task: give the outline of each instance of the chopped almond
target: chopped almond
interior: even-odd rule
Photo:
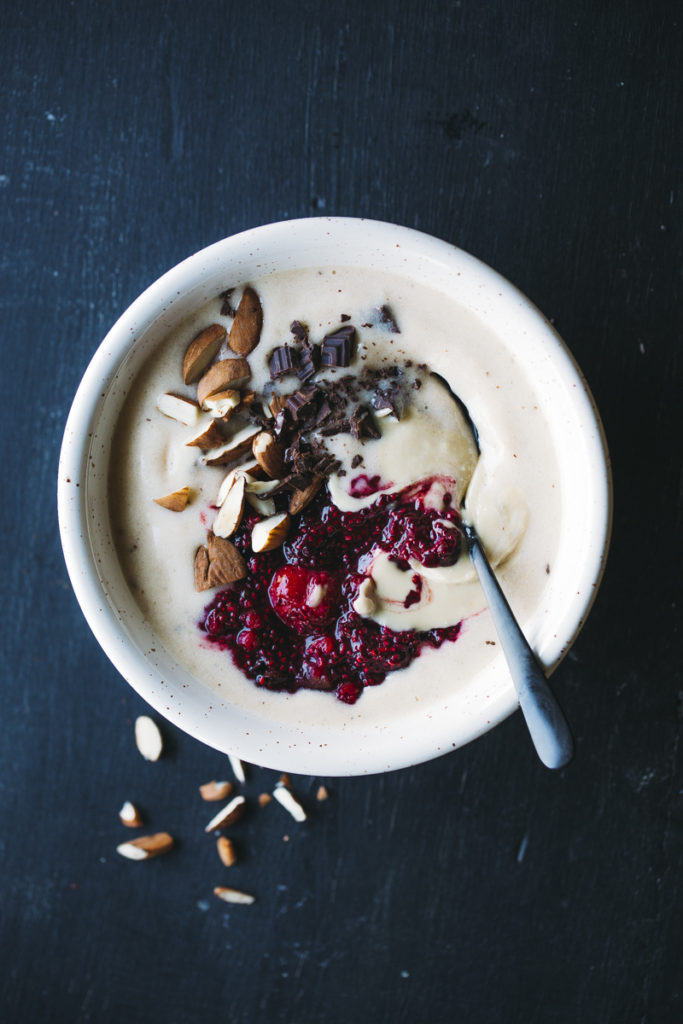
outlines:
[[[186,508],[189,501],[190,493],[189,485],[162,497],[153,499],[155,503],[168,510],[174,512],[182,512]]]
[[[248,362],[243,358],[223,359],[215,364],[201,377],[198,384],[197,397],[199,404],[203,405],[206,399],[215,394],[223,391],[235,389],[239,390],[251,377],[251,372]]]
[[[235,315],[228,342],[230,349],[244,357],[254,350],[260,340],[263,318],[263,312],[259,298],[255,290],[248,285],[244,291]]]
[[[197,335],[187,348],[183,362],[183,379],[185,384],[191,384],[198,380],[215,357],[221,345],[227,334],[226,328],[219,324],[213,324],[206,328]]]

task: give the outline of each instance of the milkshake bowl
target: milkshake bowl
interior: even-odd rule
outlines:
[[[60,460],[58,502],[63,550],[74,591],[95,637],[120,673],[159,714],[217,750],[278,770],[329,776],[375,773],[419,763],[460,747],[506,718],[518,707],[516,693],[463,538],[463,523],[475,526],[513,610],[543,668],[552,673],[576,638],[597,592],[609,543],[612,484],[603,432],[588,386],[556,330],[524,295],[487,265],[443,241],[396,225],[349,218],[316,218],[270,224],[217,242],[170,270],[135,301],[105,337],[82,379],[67,422]]]

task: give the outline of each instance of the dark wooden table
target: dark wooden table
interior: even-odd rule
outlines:
[[[667,1024],[681,1019],[680,611],[680,510],[678,443],[680,439],[682,100],[681,5],[673,2],[469,0],[211,3],[152,0],[17,3],[5,5],[1,33],[0,278],[4,451],[0,511],[3,545],[0,898],[0,1020],[14,1022],[326,1022]],[[133,744],[132,721],[145,707],[113,669],[90,635],[67,581],[56,525],[57,458],[65,417],[82,372],[108,327],[145,286],[186,255],[227,234],[274,220],[325,213],[366,216],[412,226],[445,238],[487,261],[521,287],[557,325],[586,374],[604,417],[615,473],[616,519],[608,572],[587,626],[554,680],[579,740],[575,763],[557,775],[542,769],[533,754],[518,714],[472,746],[417,768],[366,779],[328,780],[330,799],[316,803],[317,778],[293,779],[312,816],[298,827],[276,806],[253,812],[239,828],[241,860],[229,878],[259,896],[253,907],[225,907],[211,893],[227,876],[202,828],[207,814],[195,787],[227,772],[225,759],[167,725],[167,755],[157,765],[143,763]],[[124,799],[138,800],[152,829],[166,828],[178,837],[177,851],[150,864],[132,865],[114,853],[123,833],[116,813]],[[253,768],[245,791],[252,797],[273,785],[277,773]]]

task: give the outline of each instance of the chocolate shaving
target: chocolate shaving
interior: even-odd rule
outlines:
[[[277,379],[287,374],[296,372],[299,364],[298,352],[289,345],[284,345],[274,349],[269,358],[268,364],[270,373],[272,379]]]
[[[382,305],[379,309],[379,322],[391,333],[401,333],[390,308],[388,305]]]
[[[351,325],[346,325],[327,335],[323,338],[321,356],[322,365],[332,367],[345,367],[350,365],[353,353],[353,342],[356,328]]]

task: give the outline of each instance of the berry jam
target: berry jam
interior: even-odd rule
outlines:
[[[392,630],[358,614],[353,607],[373,552],[380,548],[409,576],[410,588],[403,604],[407,608],[421,600],[422,578],[411,569],[409,558],[429,567],[452,565],[458,558],[462,540],[459,515],[453,507],[450,492],[429,479],[396,494],[379,496],[373,504],[356,512],[341,512],[330,500],[325,488],[293,522],[287,542],[276,551],[254,554],[251,550],[251,530],[259,516],[246,516],[232,541],[248,562],[247,577],[216,594],[199,624],[209,641],[229,651],[236,666],[257,685],[272,690],[294,692],[300,688],[334,691],[341,702],[354,704],[365,686],[380,684],[389,672],[405,668],[427,647],[437,648],[458,636],[460,625],[420,632]]]

